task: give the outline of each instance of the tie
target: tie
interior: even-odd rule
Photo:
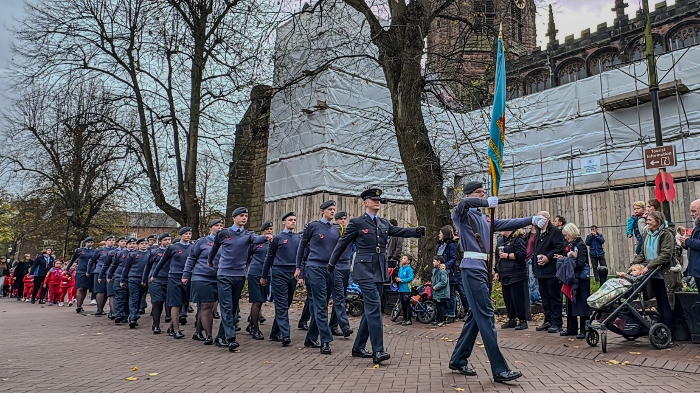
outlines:
[[[373,221],[375,225],[376,226],[377,226],[377,222],[376,215],[373,219]]]

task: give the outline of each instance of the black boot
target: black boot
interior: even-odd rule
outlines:
[[[510,320],[506,323],[501,325],[501,327],[502,329],[515,328],[517,325],[516,319],[508,319]]]
[[[528,329],[528,324],[526,320],[520,320],[518,324],[515,328],[515,330],[524,330]]]

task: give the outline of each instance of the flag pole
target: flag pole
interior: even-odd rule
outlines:
[[[490,242],[491,246],[490,251],[488,257],[487,266],[488,272],[489,288],[492,289],[493,275],[493,269],[497,242],[495,240],[495,208],[489,208],[490,222]],[[499,27],[499,31],[498,40],[502,42],[502,22]],[[493,171],[490,171],[491,181],[492,185],[496,184]],[[497,187],[492,187],[493,196],[498,196],[498,191]],[[498,67],[496,67],[496,73],[499,73]],[[496,74],[496,81],[498,81],[498,77]],[[497,52],[497,57],[499,55]],[[494,116],[495,114],[491,115]]]

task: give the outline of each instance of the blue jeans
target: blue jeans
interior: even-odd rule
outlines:
[[[498,346],[496,330],[494,320],[494,312],[489,288],[488,275],[485,270],[475,269],[462,269],[461,274],[465,292],[471,312],[466,316],[464,325],[452,355],[450,363],[459,366],[464,366],[468,364],[468,359],[471,355],[477,335],[481,335],[493,374],[495,374],[509,370],[508,366]]]
[[[235,319],[238,312],[240,296],[244,286],[245,281],[245,277],[241,276],[219,276],[217,279],[217,286],[221,312],[221,324],[223,327],[223,332],[227,341],[232,340],[236,338],[235,325]]]
[[[332,290],[333,302],[333,307],[330,322],[329,324],[331,328],[335,328],[339,327],[343,332],[350,328],[350,326],[346,311],[346,304],[345,302],[346,290],[349,284],[349,279],[350,273],[349,269],[335,269],[332,276],[333,282]]]
[[[141,285],[140,279],[133,280],[129,278],[128,282],[129,294],[129,317],[130,321],[137,321],[140,317],[139,311],[141,304],[141,300],[145,291],[145,287]]]
[[[539,291],[539,287],[538,280],[534,276],[532,266],[532,261],[531,259],[527,261],[529,275],[528,282],[530,302],[533,305],[537,303],[542,303],[541,296]]]
[[[372,347],[372,352],[379,352],[384,351],[383,342],[383,330],[381,310],[380,304],[383,290],[383,283],[358,283],[363,295],[364,311],[353,347],[358,350],[365,348],[367,340],[370,339]]]
[[[331,289],[328,285],[333,276],[325,267],[307,266],[305,273],[306,279],[310,285],[311,293],[311,299],[310,303],[313,320],[315,325],[315,329],[309,329],[306,338],[310,340],[315,341],[320,335],[321,343],[328,343],[333,341],[331,330],[328,323],[328,302]]]

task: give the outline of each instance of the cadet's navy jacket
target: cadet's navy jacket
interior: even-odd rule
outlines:
[[[251,260],[250,265],[248,269],[248,277],[252,276],[261,277],[264,263],[268,252],[269,246],[268,242],[260,244],[254,244],[250,245],[250,249],[249,253],[251,256]]]
[[[254,232],[233,226],[233,227],[219,231],[216,236],[211,250],[208,256],[208,263],[213,264],[215,257],[219,256],[219,261],[217,275],[229,277],[245,277],[245,271],[248,258],[248,252],[250,244],[261,244],[267,242],[267,237],[263,235],[256,236]]]
[[[153,273],[155,266],[162,258],[167,248],[159,246],[159,247],[150,251],[152,255],[146,267],[142,278],[142,282],[149,282],[149,278],[153,277]],[[156,278],[155,282],[160,283],[167,283],[168,279],[168,275],[170,264],[163,266],[163,267],[155,278]]]
[[[93,273],[98,275],[98,278],[101,273],[107,260],[110,259],[110,253],[116,248],[104,246],[94,252],[88,263],[87,272]]]
[[[489,206],[487,199],[468,197],[461,200],[452,212],[451,217],[459,235],[459,239],[463,252],[483,253],[474,234],[475,230],[472,227],[472,220],[477,228],[476,231],[480,234],[487,256],[491,251],[490,226],[490,218],[476,208]],[[532,224],[532,216],[529,217],[516,219],[496,219],[494,225],[496,231],[513,231],[528,226]],[[460,268],[472,268],[476,269],[487,270],[487,259],[461,258]]]
[[[139,250],[135,250],[134,252],[130,253],[126,260],[121,280],[122,284],[128,281],[133,281],[144,282],[143,277],[144,273],[149,262],[152,257],[151,252],[147,250],[143,251]]]
[[[171,263],[168,273],[168,277],[180,280],[182,277],[186,261],[191,252],[192,247],[192,243],[187,243],[179,242],[170,245],[166,250],[160,261],[156,264],[151,275],[156,277],[165,264]]]
[[[274,237],[272,242],[270,244],[263,268],[262,277],[267,277],[272,266],[293,272],[296,268],[296,258],[301,242],[301,234],[283,231]]]
[[[101,271],[98,275],[99,280],[100,279],[105,279],[108,271],[110,268],[115,259],[116,254],[120,252],[123,249],[119,247],[114,247],[108,254],[107,258],[103,267]]]
[[[408,237],[419,237],[416,228],[402,228],[391,225],[389,221],[377,216],[374,221],[369,214],[365,212],[362,216],[351,219],[342,236],[338,242],[331,256],[329,264],[336,266],[341,256],[354,241],[357,251],[353,273],[353,280],[359,283],[370,283],[389,282],[388,265],[386,259],[386,248],[389,236]]]
[[[65,271],[70,271],[70,267],[77,261],[76,276],[84,275],[89,272],[88,267],[90,259],[96,254],[95,249],[93,248],[82,247],[75,250],[75,251]]]
[[[193,281],[202,281],[215,282],[217,279],[218,259],[219,260],[218,254],[214,259],[214,267],[208,267],[208,257],[212,249],[215,237],[214,235],[209,235],[198,240],[193,247],[192,251],[187,259],[183,273],[182,279],[190,279]]]
[[[340,227],[328,222],[321,220],[308,223],[303,230],[299,247],[296,253],[296,269],[302,269],[305,255],[306,257],[305,266],[320,267],[326,267],[337,242],[340,237]]]
[[[126,263],[126,260],[132,251],[127,248],[124,248],[119,251],[113,256],[112,261],[109,267],[109,271],[107,273],[107,279],[113,279],[119,281],[121,281],[123,270]]]

